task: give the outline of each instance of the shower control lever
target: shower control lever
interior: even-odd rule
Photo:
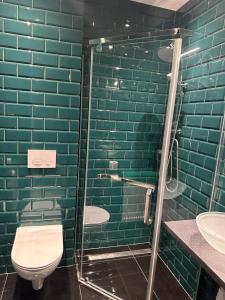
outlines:
[[[152,223],[152,219],[149,218],[149,214],[150,206],[151,195],[153,191],[152,189],[147,189],[145,200],[144,215],[144,222],[147,226],[148,225]]]

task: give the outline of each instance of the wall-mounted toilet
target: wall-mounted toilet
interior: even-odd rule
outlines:
[[[25,279],[32,281],[32,285],[35,290],[39,290],[43,285],[44,279],[52,273],[56,269],[59,264],[62,257],[63,251],[63,232],[62,225],[46,225],[44,226],[26,226],[17,228],[16,234],[11,254],[11,258],[13,266],[16,271],[18,275]]]

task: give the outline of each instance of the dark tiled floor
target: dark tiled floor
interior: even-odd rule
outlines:
[[[2,290],[0,292],[0,299],[3,300],[109,300],[98,293],[78,283],[75,268],[62,268],[56,270],[53,274],[46,279],[43,288],[39,291],[33,290],[32,286],[30,281],[27,281],[19,277],[15,274],[13,274],[5,275],[0,276],[0,286]]]
[[[147,285],[147,278],[149,262],[149,255],[119,259],[116,259],[86,263],[84,265],[84,277],[87,277],[89,281],[126,300],[145,300]],[[15,274],[5,275],[0,276],[0,300],[85,300],[108,300],[107,298],[87,287],[78,283],[75,267],[58,269],[50,276],[46,279],[43,287],[39,292],[32,289],[31,282],[22,279]],[[160,259],[158,259],[157,268],[154,300],[190,300],[185,293]]]
[[[84,278],[88,279],[89,281],[111,293],[115,294],[123,299],[136,300],[146,300],[147,282],[150,259],[150,255],[144,255],[144,256],[124,258],[101,261],[86,263],[84,264],[83,271]],[[164,264],[160,259],[158,258],[155,285],[154,292],[155,290],[155,299],[164,300],[190,300],[190,299]]]

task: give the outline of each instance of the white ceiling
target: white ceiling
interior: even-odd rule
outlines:
[[[191,0],[130,0],[133,1],[142,3],[159,7],[167,9],[176,11],[178,10],[185,4]]]

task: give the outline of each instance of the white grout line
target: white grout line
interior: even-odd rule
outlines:
[[[0,300],[2,300],[2,299],[4,292],[6,284],[8,278],[8,274],[6,274],[5,282],[4,283],[1,295],[0,296]]]

